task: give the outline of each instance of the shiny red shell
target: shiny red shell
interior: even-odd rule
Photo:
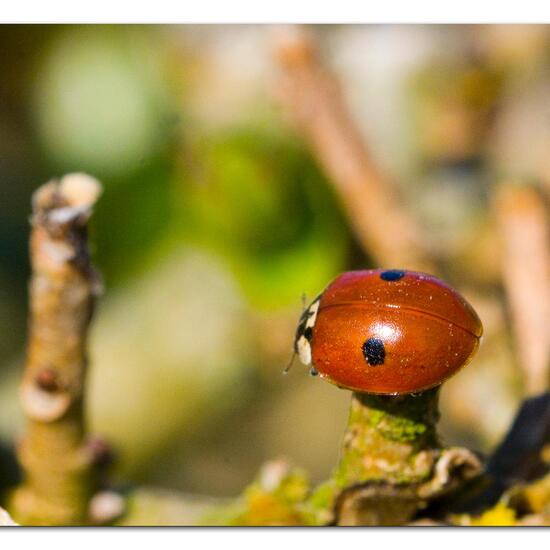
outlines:
[[[482,325],[476,313],[463,297],[442,281],[428,274],[397,270],[369,270],[343,273],[332,282],[321,295],[315,322],[308,334],[312,362],[320,376],[341,387],[367,393],[398,394],[418,392],[440,384],[469,362],[478,347],[482,331]]]

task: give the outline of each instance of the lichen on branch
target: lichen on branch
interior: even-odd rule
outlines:
[[[422,513],[434,500],[446,496],[453,497],[470,482],[481,477],[482,465],[478,457],[468,449],[457,447],[442,447],[437,434],[439,388],[417,394],[388,396],[353,393],[350,414],[344,437],[340,460],[329,479],[313,490],[303,472],[280,460],[265,464],[258,477],[239,497],[212,510],[202,518],[202,525],[405,525],[418,518],[422,521],[433,521],[430,516],[423,517]]]
[[[86,341],[95,299],[101,288],[99,277],[91,264],[87,240],[87,226],[95,203],[101,192],[101,185],[92,177],[82,174],[70,174],[57,181],[52,181],[40,187],[34,194],[32,202],[30,253],[32,276],[29,289],[30,299],[29,333],[26,362],[20,395],[21,403],[27,419],[26,432],[18,447],[18,456],[23,472],[23,482],[11,495],[9,510],[20,523],[27,524],[73,525],[89,523],[89,503],[96,489],[96,473],[93,450],[87,445],[84,414],[84,388],[87,366]]]
[[[317,488],[308,501],[312,523],[346,525],[401,525],[409,522],[433,500],[461,488],[465,482],[479,475],[481,471],[481,464],[478,458],[466,448],[442,448],[435,428],[439,418],[438,405],[439,387],[422,393],[397,396],[388,396],[353,393],[349,419],[344,438],[340,460],[329,480]]]

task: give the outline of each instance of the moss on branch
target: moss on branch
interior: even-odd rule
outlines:
[[[308,501],[309,521],[316,524],[361,525],[397,525],[407,523],[434,498],[460,487],[464,481],[478,474],[481,466],[479,461],[469,450],[456,448],[442,449],[435,427],[439,418],[438,405],[439,388],[435,388],[419,394],[396,396],[379,396],[354,393],[340,460],[330,479],[316,489]]]

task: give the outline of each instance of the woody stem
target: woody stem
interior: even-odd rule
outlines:
[[[396,396],[376,395],[354,392],[352,396],[350,412],[342,446],[340,459],[330,479],[318,488],[312,497],[313,508],[322,502],[326,517],[318,516],[318,521],[323,522],[327,521],[341,525],[392,525],[404,523],[414,515],[418,502],[409,489],[430,478],[439,453],[440,446],[436,426],[439,416],[438,408],[439,386],[421,393]],[[332,520],[326,513],[327,509],[333,511]],[[369,487],[369,495],[364,494],[364,487]]]
[[[88,523],[88,506],[95,489],[93,461],[85,440],[84,403],[84,386],[87,367],[86,340],[98,286],[97,276],[91,265],[87,242],[87,222],[100,191],[100,185],[89,176],[75,174],[43,186],[34,193],[30,251],[32,270],[30,286],[30,331],[25,370],[21,390],[21,401],[27,420],[27,430],[17,452],[23,471],[23,482],[12,495],[10,509],[16,519],[23,524],[75,525]]]

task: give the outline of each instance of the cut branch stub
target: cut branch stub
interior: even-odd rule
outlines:
[[[314,492],[308,504],[314,523],[345,525],[398,525],[408,523],[433,500],[458,490],[467,482],[481,473],[482,465],[477,456],[464,448],[441,448],[436,431],[438,416],[438,388],[414,395],[394,396],[377,396],[354,393],[340,461],[331,478]]]
[[[84,385],[87,365],[86,348],[87,331],[93,312],[94,300],[101,287],[98,276],[91,264],[87,242],[87,225],[93,206],[102,189],[96,180],[83,174],[72,174],[44,185],[34,193],[30,249],[32,276],[30,284],[30,331],[25,370],[21,390],[21,402],[27,418],[27,431],[17,452],[25,479],[12,495],[10,510],[21,523],[66,525],[87,523],[89,502],[95,491],[95,476],[90,452],[85,444],[85,428],[83,408]]]

